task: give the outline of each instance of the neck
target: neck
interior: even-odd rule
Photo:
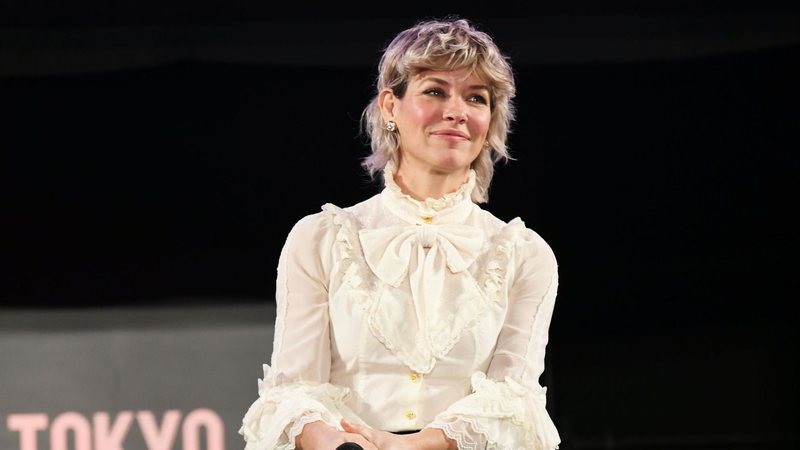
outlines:
[[[423,201],[429,198],[437,199],[456,191],[468,180],[469,168],[462,171],[452,172],[441,172],[430,170],[415,170],[401,163],[400,167],[395,171],[394,181],[404,193],[419,201]]]

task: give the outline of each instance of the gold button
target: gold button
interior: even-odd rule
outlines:
[[[415,419],[416,415],[414,412],[409,410],[405,413],[405,417],[409,420],[411,420]]]
[[[417,382],[420,378],[419,374],[415,373],[417,372],[412,372],[409,377],[409,379],[413,382]]]
[[[431,224],[433,218],[430,216],[423,216],[422,219],[423,223],[426,224]]]

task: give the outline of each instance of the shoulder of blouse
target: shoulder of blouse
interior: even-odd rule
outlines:
[[[498,243],[499,252],[505,252],[513,250],[515,265],[514,273],[521,274],[531,270],[557,270],[557,261],[553,250],[546,240],[538,233],[528,226],[520,217],[516,217],[506,222],[487,211],[479,207],[480,220],[490,240]]]
[[[313,236],[319,236],[329,231],[330,227],[330,220],[329,215],[324,211],[319,211],[319,212],[308,214],[302,217],[293,224],[289,233],[287,240],[297,237],[301,237],[303,239],[307,239]]]
[[[518,246],[538,248],[543,249],[552,253],[549,245],[543,237],[531,228],[527,226],[523,220],[518,216],[509,221],[505,221],[497,217],[491,212],[484,209],[477,205],[478,219],[489,236],[497,234],[504,234],[505,237],[515,242]]]
[[[546,240],[539,233],[524,225],[520,228],[518,238],[515,243],[515,266],[513,279],[509,282],[513,285],[524,280],[531,281],[536,280],[547,285],[546,292],[550,292],[551,288],[557,286],[558,270],[558,262],[554,252]]]
[[[323,266],[327,267],[328,258],[326,249],[333,241],[336,233],[331,214],[325,210],[305,215],[295,222],[288,233],[282,251],[282,259],[286,258],[291,260],[311,262],[315,261],[323,263]]]
[[[526,226],[522,232],[521,238],[518,242],[518,245],[537,255],[540,255],[550,260],[555,264],[556,262],[556,258],[553,250],[547,241],[538,233],[532,229]]]
[[[331,203],[323,204],[318,212],[308,214],[302,217],[293,224],[286,238],[285,246],[301,253],[311,252],[325,254],[324,248],[328,245],[332,244],[338,234],[342,233],[341,226],[346,223],[348,229],[356,226],[358,211],[375,207],[376,196],[349,207],[340,207]]]
[[[503,230],[503,229],[510,224],[497,217],[489,211],[484,209],[479,205],[475,203],[475,214],[480,225],[489,236],[493,235]]]

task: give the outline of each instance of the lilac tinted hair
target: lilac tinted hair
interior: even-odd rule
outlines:
[[[496,161],[511,159],[506,144],[514,114],[515,83],[512,69],[507,57],[501,53],[491,37],[484,32],[477,30],[467,19],[448,18],[440,20],[428,20],[419,22],[412,27],[397,34],[385,49],[379,63],[376,84],[376,93],[361,114],[361,130],[369,137],[372,153],[361,162],[372,178],[381,174],[388,161],[398,163],[399,141],[397,134],[386,130],[378,102],[380,92],[387,87],[398,97],[402,99],[412,77],[424,70],[457,70],[467,68],[490,86],[491,118],[487,138],[488,145],[474,161],[472,167],[476,172],[476,186],[472,195],[472,200],[479,203],[488,201],[488,193]]]

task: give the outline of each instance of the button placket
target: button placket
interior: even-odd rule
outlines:
[[[408,385],[407,385],[410,390],[415,392],[414,397],[416,400],[415,404],[418,408],[420,404],[419,399],[419,394],[422,387],[422,382],[423,376],[419,373],[415,371],[410,371],[408,374]],[[416,408],[414,409],[409,409],[404,413],[404,417],[409,421],[415,422],[417,415]]]

